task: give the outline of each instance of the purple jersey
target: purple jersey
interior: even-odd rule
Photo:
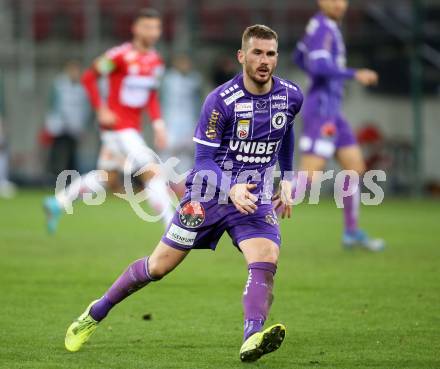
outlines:
[[[303,118],[304,126],[299,144],[302,152],[316,155],[326,158],[332,157],[335,151],[340,148],[353,145],[356,141],[350,126],[341,113],[341,106],[345,80],[353,78],[355,70],[346,68],[346,50],[340,30],[336,22],[330,19],[320,12],[312,18],[307,26],[305,36],[297,45],[294,55],[294,59],[298,66],[306,72],[311,80],[311,85],[307,95],[303,110]]]
[[[276,165],[278,155],[284,136],[289,129],[293,129],[294,118],[301,108],[303,98],[300,88],[292,82],[273,76],[274,84],[271,91],[264,95],[253,95],[244,88],[242,75],[241,74],[212,91],[205,100],[193,140],[199,144],[217,148],[214,160],[222,171],[230,171],[232,183],[255,182],[258,186],[253,193],[257,194],[262,190],[267,169]],[[187,182],[190,188],[196,172],[194,169]],[[246,175],[247,171],[254,171],[253,179],[249,180]]]
[[[294,58],[297,65],[307,73],[311,80],[311,86],[306,100],[304,115],[311,114],[318,112],[321,116],[336,117],[340,111],[344,88],[344,80],[354,78],[354,70],[346,68],[346,50],[343,38],[337,23],[321,13],[317,13],[309,22],[307,26],[305,35],[302,40],[298,43],[294,54]]]
[[[210,248],[214,249],[225,230],[229,234],[235,246],[247,239],[262,237],[273,241],[276,245],[281,245],[281,237],[277,218],[270,200],[272,187],[263,188],[264,178],[271,175],[273,171],[267,169],[274,167],[278,158],[282,172],[291,170],[293,157],[293,121],[301,107],[303,98],[300,89],[294,83],[273,76],[274,83],[270,93],[263,95],[252,95],[244,88],[242,75],[238,75],[209,94],[204,104],[194,137],[196,143],[195,167],[187,179],[187,190],[162,240],[167,245],[182,250]],[[215,186],[216,192],[210,200],[199,200],[193,196],[203,189],[204,184],[199,188],[198,178],[204,178],[200,173],[207,170],[222,177],[225,171],[232,183],[256,183],[258,188],[251,192],[258,194],[264,188],[264,199],[270,198],[268,202],[262,202],[259,196],[257,212],[247,215],[242,215],[228,199],[229,186],[223,192],[218,177]],[[255,177],[250,181],[247,170]],[[219,194],[227,194],[224,202]],[[212,185],[215,181],[207,180],[208,185]],[[268,182],[272,183],[270,176]]]

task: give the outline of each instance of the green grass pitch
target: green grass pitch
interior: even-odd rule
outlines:
[[[352,369],[356,368],[417,369],[440,368],[440,202],[431,200],[388,200],[381,207],[362,207],[362,224],[370,233],[384,237],[389,245],[384,253],[374,254],[358,251],[344,252],[340,246],[341,213],[330,200],[317,205],[302,205],[294,208],[294,219],[282,222],[283,245],[274,293],[275,299],[268,323],[283,322],[287,327],[287,338],[280,350],[253,364],[240,364],[238,356],[242,335],[242,316],[241,297],[247,274],[242,256],[231,245],[227,237],[223,238],[216,252],[195,250],[173,274],[137,293],[115,308],[80,352],[70,353],[64,349],[63,342],[66,328],[84,309],[91,300],[98,297],[130,262],[151,252],[162,232],[161,225],[141,222],[123,200],[111,197],[103,206],[95,207],[77,204],[73,216],[64,216],[58,234],[52,237],[45,233],[41,203],[44,193],[23,192],[14,200],[0,200],[0,369],[95,368],[202,369],[255,368],[305,368]],[[152,320],[143,320],[142,315],[152,314]]]

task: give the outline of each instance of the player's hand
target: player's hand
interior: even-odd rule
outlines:
[[[106,106],[101,106],[97,111],[97,118],[100,125],[105,128],[110,128],[114,126],[116,122],[117,118],[117,115],[111,110]]]
[[[379,76],[378,75],[375,71],[368,69],[360,69],[355,72],[355,79],[360,83],[365,86],[377,85],[379,80]]]
[[[280,185],[278,192],[274,195],[272,199],[275,211],[279,209],[281,214],[282,219],[286,218],[291,218],[292,207],[293,203],[292,194],[292,185],[291,181],[281,180]]]
[[[154,134],[154,143],[155,147],[159,150],[164,150],[167,146],[167,137],[166,133],[165,124],[163,120],[161,119],[157,119],[152,123]]]
[[[235,184],[231,189],[229,193],[229,197],[230,197],[234,205],[239,212],[245,215],[252,214],[257,210],[257,205],[255,204],[258,199],[255,195],[250,192],[250,190],[254,189],[258,186],[255,184],[249,184],[243,183],[245,184]]]

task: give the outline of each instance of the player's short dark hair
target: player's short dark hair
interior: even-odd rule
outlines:
[[[278,43],[278,34],[273,30],[269,27],[264,25],[258,24],[247,27],[243,33],[242,38],[242,49],[246,48],[245,47],[245,44],[252,38],[262,39],[269,40],[275,39]]]
[[[154,19],[158,19],[160,20],[162,18],[160,12],[157,10],[153,8],[143,8],[142,10],[141,8],[135,16],[133,21],[135,22],[141,19],[146,18]]]

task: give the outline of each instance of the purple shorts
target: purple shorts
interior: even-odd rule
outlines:
[[[336,116],[336,118],[326,118],[319,116],[303,115],[303,128],[302,135],[299,142],[299,146],[302,152],[316,155],[328,159],[332,157],[337,149],[357,144],[356,139],[350,126],[346,119],[340,115]]]
[[[233,244],[237,247],[241,241],[252,238],[266,238],[274,242],[280,247],[281,239],[280,231],[276,215],[271,204],[257,204],[258,209],[254,214],[244,215],[238,212],[232,203],[224,204],[218,204],[218,199],[216,198],[208,202],[200,202],[192,200],[189,192],[187,192],[181,201],[172,220],[162,238],[163,243],[180,250],[203,249],[215,249],[223,233],[227,231],[232,240]]]

